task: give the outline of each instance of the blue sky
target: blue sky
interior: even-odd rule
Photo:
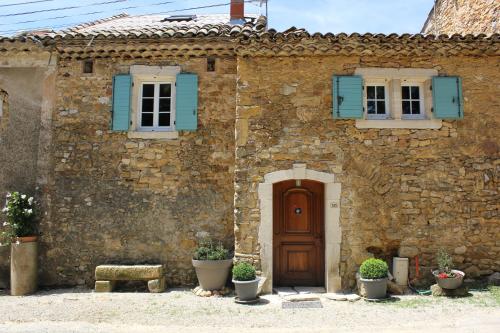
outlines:
[[[293,26],[305,28],[312,32],[340,32],[405,33],[415,33],[419,32],[433,4],[432,0],[289,0],[269,0],[269,11],[270,27],[279,30],[283,30]],[[18,30],[47,27],[59,28],[110,16],[124,12],[131,14],[163,13],[167,16],[170,11],[201,6],[224,4],[230,0],[77,0],[0,0],[0,34],[8,35]],[[208,8],[175,12],[170,14],[191,13],[226,13],[230,10],[228,6],[220,6],[213,8]],[[257,0],[255,4],[249,2],[246,6],[246,13],[264,13]],[[35,2],[29,4],[20,3]],[[45,10],[48,12],[36,12]]]

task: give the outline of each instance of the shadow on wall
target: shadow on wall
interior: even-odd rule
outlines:
[[[2,132],[6,127],[8,118],[8,96],[7,92],[0,88],[0,136]]]
[[[8,289],[9,285],[10,269],[10,245],[2,245],[4,246],[0,246],[0,289]]]
[[[32,194],[36,186],[36,169],[38,154],[38,148],[42,99],[42,89],[45,70],[29,68],[0,68],[0,96],[2,100],[2,111],[0,115],[0,208],[3,208],[4,199],[6,192],[14,190]],[[0,288],[7,288],[9,280],[9,268],[10,246],[0,246]]]
[[[1,68],[0,73],[0,86],[9,96],[8,111],[8,123],[0,133],[0,196],[8,191],[15,190],[27,193],[31,192],[35,189],[37,159],[42,99],[42,85],[44,78],[44,70],[40,69],[16,68]]]

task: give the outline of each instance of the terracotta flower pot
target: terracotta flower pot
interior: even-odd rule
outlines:
[[[443,278],[439,277],[440,272],[437,270],[435,270],[432,272],[435,277],[437,284],[442,288],[451,290],[459,288],[462,285],[465,274],[464,272],[457,270],[451,270],[454,274],[455,272],[455,277],[449,278]]]
[[[25,243],[37,242],[38,238],[38,236],[28,236],[24,237],[18,237],[14,239],[14,242]]]
[[[18,296],[28,295],[34,293],[37,289],[38,256],[38,244],[36,236],[31,236],[29,237],[18,237],[11,245],[11,295]]]
[[[200,285],[202,289],[207,290],[220,290],[224,287],[227,280],[228,275],[234,259],[220,260],[197,260],[193,259],[192,263],[195,268],[196,274]]]

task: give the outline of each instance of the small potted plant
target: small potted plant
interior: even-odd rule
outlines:
[[[258,290],[258,286],[260,278],[256,277],[256,272],[254,266],[245,262],[241,262],[233,267],[232,274],[232,282],[234,283],[237,296],[236,301],[238,302],[245,303],[252,302],[258,300],[257,295]]]
[[[459,288],[462,284],[465,273],[459,270],[451,269],[453,266],[453,262],[451,256],[443,249],[439,249],[437,255],[438,269],[432,272],[435,277],[438,286],[444,289],[455,289]]]
[[[371,258],[364,261],[360,267],[360,282],[365,291],[365,297],[368,299],[379,299],[386,298],[387,291],[388,275],[388,266],[386,262],[380,259]]]
[[[10,277],[11,291],[11,295],[18,296],[31,294],[35,292],[37,288],[38,254],[37,243],[38,237],[36,212],[34,198],[18,192],[7,193],[6,200],[6,204],[2,211],[8,220],[3,223],[3,229],[1,233],[2,242],[11,243],[11,272]]]
[[[211,241],[203,241],[196,249],[192,261],[201,288],[208,291],[219,290],[223,289],[227,280],[232,263],[232,259],[229,252],[220,242],[216,245]]]

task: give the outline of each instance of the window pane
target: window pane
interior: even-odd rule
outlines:
[[[141,126],[144,127],[149,127],[153,126],[153,113],[143,113],[141,116]]]
[[[410,90],[408,86],[402,86],[402,99],[408,99],[410,98],[410,94],[409,90]]]
[[[411,114],[410,103],[409,101],[403,101],[402,104],[402,108],[403,110],[402,109],[403,114]]]
[[[171,97],[171,85],[169,84],[161,84],[160,87],[160,97]]]
[[[159,126],[170,126],[170,113],[160,113],[159,116]]]
[[[418,101],[414,101],[410,102],[412,103],[412,114],[420,114],[420,102]]]
[[[385,114],[385,102],[383,101],[377,101],[377,114]]]
[[[375,99],[375,87],[373,86],[368,86],[367,89],[367,99]]]
[[[385,99],[385,87],[381,86],[378,86],[376,89],[377,95],[377,99]]]
[[[412,86],[411,89],[411,98],[414,99],[419,99],[419,87],[417,86]]]
[[[154,101],[155,100],[146,98],[142,100],[142,112],[153,112],[154,110]]]
[[[170,112],[171,108],[171,102],[170,98],[161,98],[159,102],[159,112]]]
[[[367,105],[368,111],[367,109],[368,114],[375,114],[375,101],[369,101],[368,100]]]
[[[144,84],[143,87],[143,97],[154,97],[154,84]]]

